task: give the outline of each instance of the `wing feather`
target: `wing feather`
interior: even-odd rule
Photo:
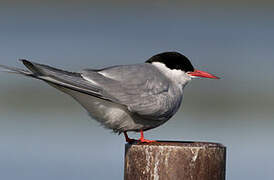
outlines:
[[[62,70],[45,65],[36,63],[26,60],[21,60],[23,63],[30,71],[10,67],[0,66],[4,68],[17,73],[43,80],[50,83],[77,91],[86,94],[122,105],[126,106],[129,111],[148,119],[161,120],[161,118],[165,119],[170,113],[165,110],[170,109],[165,107],[170,103],[166,101],[170,101],[169,94],[170,84],[170,80],[165,77],[157,68],[150,64],[139,64],[133,65],[115,66],[99,70],[95,70],[87,69],[80,72],[70,72]]]
[[[143,117],[145,116],[149,119],[153,119],[158,120],[160,116],[166,113],[164,110],[167,103],[169,86],[170,86],[170,80],[166,78],[160,71],[153,66],[149,64],[140,64],[136,65],[117,66],[99,71],[95,72],[92,70],[86,70],[82,71],[82,76],[93,81],[97,82],[103,89],[105,96],[106,94],[117,103],[127,106],[128,110],[133,113],[135,113]],[[94,73],[98,73],[95,76]]]

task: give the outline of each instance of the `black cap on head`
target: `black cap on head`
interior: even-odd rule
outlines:
[[[186,72],[190,72],[194,71],[194,68],[191,63],[189,59],[183,55],[177,52],[165,52],[153,56],[145,62],[148,63],[159,62],[165,64],[168,68],[172,69],[176,69],[185,71]]]

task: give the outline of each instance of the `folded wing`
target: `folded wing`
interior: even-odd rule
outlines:
[[[49,83],[93,96],[104,100],[109,101],[123,105],[131,112],[149,119],[160,120],[166,116],[169,112],[162,111],[166,103],[170,82],[160,71],[150,64],[142,64],[122,66],[116,66],[100,70],[95,70],[87,69],[80,72],[70,72],[62,70],[45,65],[36,63],[26,60],[21,60],[23,63],[30,71],[6,66],[0,66],[3,68],[7,69],[11,72],[17,73],[43,80]]]
[[[158,120],[165,119],[166,113],[170,113],[164,110],[167,103],[169,86],[170,82],[160,71],[150,64],[136,64],[138,65],[133,65],[117,66],[97,71],[96,73],[102,75],[102,77],[94,76],[94,70],[86,70],[82,71],[82,75],[85,79],[97,82],[103,90],[105,94],[117,103],[127,106],[129,111],[150,119]]]

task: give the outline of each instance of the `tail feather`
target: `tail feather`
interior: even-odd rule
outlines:
[[[25,59],[20,59],[22,62],[34,75],[39,76],[61,76],[65,75],[72,76],[81,77],[79,73],[66,71],[59,69],[46,65],[32,62]]]
[[[33,73],[27,70],[13,67],[2,65],[0,65],[0,68],[4,69],[2,70],[9,73],[13,73],[25,75],[29,76],[33,75]]]
[[[41,74],[38,68],[33,65],[33,63],[25,59],[19,59],[19,61],[21,61],[33,74],[37,75],[41,75]]]
[[[82,77],[80,73],[66,71],[45,65],[32,62],[24,59],[20,59],[24,65],[29,69],[27,70],[8,66],[0,65],[0,67],[6,70],[8,70],[8,72],[15,73],[42,80],[52,85],[52,84],[66,88],[77,91],[94,96],[100,98],[104,99],[102,96],[102,89],[99,87],[95,85],[90,83],[84,79]]]

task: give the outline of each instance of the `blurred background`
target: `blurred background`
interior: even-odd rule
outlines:
[[[219,142],[227,146],[227,179],[232,180],[246,179],[251,180],[272,180],[274,169],[274,141],[274,116],[273,112],[274,102],[273,88],[274,46],[274,1],[250,1],[245,0],[217,1],[133,1],[72,1],[68,0],[50,1],[4,1],[0,0],[0,64],[23,67],[17,59],[24,58],[70,70],[77,71],[85,67],[98,68],[118,64],[128,64],[141,63],[153,55],[165,51],[178,51],[189,57],[196,68],[210,72],[223,78],[219,80],[195,80],[186,88],[182,108],[172,119],[162,126],[144,133],[148,139],[199,141]],[[11,74],[0,73],[0,179],[13,180],[47,180],[64,179],[68,180],[85,179],[123,179],[124,138],[104,129],[95,121],[89,118],[86,112],[70,97],[54,89],[43,82]],[[130,133],[130,137],[139,137],[134,133]]]

